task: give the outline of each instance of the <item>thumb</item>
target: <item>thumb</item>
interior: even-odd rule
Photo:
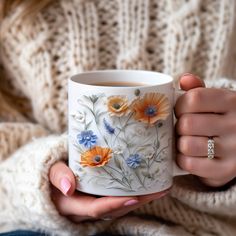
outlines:
[[[76,184],[75,178],[73,173],[71,170],[65,163],[61,162],[56,162],[51,168],[49,174],[50,182],[65,195],[68,196],[72,195],[74,193]]]
[[[180,77],[180,88],[183,90],[187,91],[194,88],[201,87],[205,87],[205,85],[204,81],[199,78],[198,76],[188,73],[185,74]]]

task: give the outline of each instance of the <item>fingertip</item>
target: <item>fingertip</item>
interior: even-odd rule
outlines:
[[[70,190],[72,186],[71,181],[67,178],[69,177],[62,177],[60,181],[60,189],[63,194],[67,196],[68,195],[69,195]]]
[[[124,206],[128,206],[137,205],[135,204],[139,203],[138,199],[132,198],[134,199],[131,199],[127,201],[125,201]]]
[[[117,208],[117,209],[121,207],[129,206],[137,204],[139,202],[139,198],[135,196],[130,197],[126,196],[128,197],[104,197],[104,201],[106,198],[106,203],[108,206],[108,202],[113,208],[113,210]],[[104,202],[105,204],[105,201]]]
[[[205,84],[203,80],[201,79],[196,75],[190,73],[187,73],[183,74],[180,78],[180,82],[179,80],[180,86],[180,88],[186,91],[187,91],[194,88],[201,87],[205,87]]]
[[[76,182],[75,177],[72,171],[66,164],[62,162],[58,162],[52,166],[50,173],[50,180],[53,185],[58,189],[66,196],[70,196],[74,193],[76,185]]]
[[[176,156],[176,163],[181,169],[186,171],[190,173],[194,173],[194,171],[196,168],[196,164],[195,162],[196,158],[189,156],[184,155],[180,153],[179,152]]]
[[[72,172],[69,175],[69,171],[68,173],[64,174],[65,175],[61,178],[60,185],[62,193],[66,196],[70,196],[74,194],[76,187],[76,182],[75,177]]]
[[[69,180],[71,181],[70,184],[71,182],[71,186],[67,193],[67,196],[72,196],[74,193],[76,189],[76,182],[74,176],[73,179]]]

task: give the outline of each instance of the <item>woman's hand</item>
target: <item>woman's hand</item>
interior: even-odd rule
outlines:
[[[181,89],[188,91],[178,99],[175,108],[175,112],[178,119],[176,126],[176,131],[179,136],[177,143],[178,154],[177,157],[177,162],[180,167],[194,175],[201,177],[202,181],[211,186],[217,187],[225,184],[236,177],[236,92],[224,89],[204,88],[203,82],[198,78],[191,74],[187,74],[181,77],[180,83]],[[213,137],[215,144],[215,159],[207,159],[208,143],[208,137]]]
[[[49,175],[50,181],[52,184],[52,199],[56,206],[60,214],[66,216],[71,220],[75,222],[85,221],[83,220],[113,219],[124,215],[131,211],[136,209],[145,204],[151,201],[159,198],[167,194],[169,190],[158,193],[144,196],[134,197],[97,197],[78,192],[75,192],[76,183],[75,178],[71,170],[62,162],[58,162],[51,167]]]

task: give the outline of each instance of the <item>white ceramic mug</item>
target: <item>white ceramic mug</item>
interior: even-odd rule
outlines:
[[[82,192],[104,196],[121,196],[144,195],[163,191],[171,187],[174,176],[178,175],[187,174],[177,167],[174,160],[174,148],[173,141],[174,137],[173,110],[176,94],[173,84],[173,79],[168,75],[160,73],[148,71],[130,70],[110,70],[106,71],[95,71],[82,73],[75,75],[69,79],[69,88],[68,92],[69,100],[69,165],[76,177],[77,181],[77,189]]]

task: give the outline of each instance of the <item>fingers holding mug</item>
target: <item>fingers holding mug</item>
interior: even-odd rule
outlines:
[[[51,168],[49,173],[49,177],[50,181],[57,189],[61,191],[64,195],[69,196],[73,194],[75,190],[76,184],[74,175],[71,169],[63,162],[56,162]]]

